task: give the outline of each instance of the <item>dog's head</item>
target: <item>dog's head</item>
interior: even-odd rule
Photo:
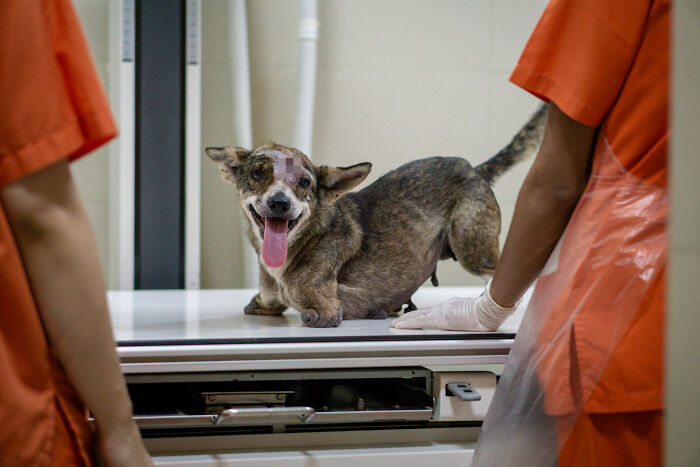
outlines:
[[[296,240],[303,231],[316,210],[322,203],[331,203],[363,181],[370,172],[371,164],[365,163],[343,168],[317,167],[299,150],[275,144],[266,144],[252,151],[235,147],[209,148],[205,150],[208,157],[219,163],[223,179],[236,186],[240,203],[253,232],[260,242],[262,259],[268,267],[276,268],[282,266],[286,260],[288,244]]]

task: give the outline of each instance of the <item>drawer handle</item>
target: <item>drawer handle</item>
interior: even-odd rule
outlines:
[[[215,427],[227,421],[231,421],[238,424],[253,423],[258,423],[281,424],[301,421],[301,423],[305,423],[309,421],[316,415],[316,411],[310,407],[273,407],[269,408],[232,408],[224,410],[218,415],[213,418],[212,423]]]

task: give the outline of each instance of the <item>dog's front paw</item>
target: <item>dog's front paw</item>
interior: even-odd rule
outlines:
[[[342,308],[338,308],[337,312],[328,313],[320,312],[314,309],[310,308],[301,312],[301,316],[302,320],[307,326],[321,328],[332,327],[336,327],[340,325],[343,319]]]
[[[277,304],[269,306],[265,306],[261,305],[259,301],[259,294],[252,298],[250,302],[244,309],[244,313],[250,315],[281,315],[287,307],[281,304]]]

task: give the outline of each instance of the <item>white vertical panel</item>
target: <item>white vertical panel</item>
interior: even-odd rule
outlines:
[[[700,76],[700,57],[697,46],[700,42],[700,3],[696,0],[674,0],[671,22],[671,94],[670,117],[671,128],[670,175],[670,249],[669,254],[670,272],[667,283],[666,344],[665,419],[664,466],[696,466],[700,464],[700,398],[697,393],[700,382],[700,342],[697,335],[700,330],[700,290],[698,286],[700,275],[700,218],[698,211],[700,164],[700,133],[697,128],[700,117],[700,94],[697,89]]]
[[[186,23],[186,80],[185,127],[186,131],[185,140],[185,289],[198,289],[200,285],[201,223],[201,160],[202,156],[201,137],[201,5],[199,0],[187,0]]]
[[[108,289],[134,289],[134,230],[135,208],[135,71],[134,63],[135,19],[134,0],[121,0],[110,3],[109,20],[110,47],[109,54],[109,91],[112,108],[119,130],[119,136],[110,147],[109,206],[109,218]]]
[[[233,145],[253,150],[253,140],[251,102],[250,67],[246,0],[231,0],[230,4],[229,29],[229,38],[232,52],[231,69],[233,132]],[[259,277],[259,261],[256,253],[248,244],[244,235],[242,248],[244,279],[244,287],[253,288],[258,287]]]

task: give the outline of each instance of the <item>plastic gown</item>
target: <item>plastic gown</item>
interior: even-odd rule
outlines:
[[[666,264],[668,203],[665,189],[629,173],[620,163],[604,138],[599,137],[589,181],[565,231],[543,270],[534,290],[484,424],[472,466],[506,466],[510,465],[541,466],[556,465],[559,452],[601,377],[618,345]]]

